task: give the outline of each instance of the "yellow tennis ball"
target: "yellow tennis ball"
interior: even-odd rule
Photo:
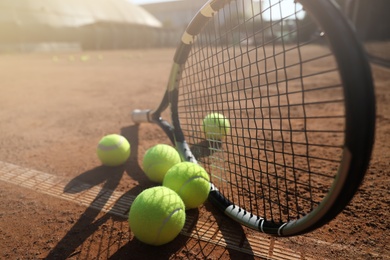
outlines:
[[[147,189],[140,193],[135,199],[130,208],[128,220],[129,222],[130,228],[136,238],[145,243],[152,245],[163,245],[173,240],[181,231],[184,226],[186,217],[185,210],[185,206],[181,198],[175,192],[168,188],[161,186],[151,188]]]
[[[208,197],[210,189],[210,181],[208,173],[199,165],[194,163],[188,162],[182,162],[171,167],[166,174],[163,182],[163,186],[167,187],[177,192],[184,202],[187,209],[196,208],[205,202]]]
[[[97,149],[97,154],[99,158],[103,165],[110,166],[118,166],[125,163],[125,161],[129,158],[130,154],[130,145],[126,138],[120,135],[116,134],[111,134],[105,136],[99,141]]]
[[[206,116],[203,120],[203,130],[205,134],[207,139],[217,140],[221,140],[223,137],[227,136],[230,132],[230,121],[221,114],[217,113],[211,113]]]
[[[142,166],[143,164],[143,169],[145,173],[150,180],[161,184],[167,171],[174,165],[182,161],[179,154],[174,147],[164,144],[159,144],[150,148],[146,151],[144,156]]]

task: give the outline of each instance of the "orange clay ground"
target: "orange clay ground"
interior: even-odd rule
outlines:
[[[0,55],[0,163],[0,188],[0,259],[7,259],[230,259],[347,259],[390,259],[389,235],[390,225],[390,70],[376,65],[372,65],[376,88],[377,106],[377,121],[376,140],[372,159],[363,184],[349,206],[335,219],[323,227],[307,235],[288,238],[276,238],[244,229],[224,217],[207,202],[198,209],[189,211],[185,230],[172,243],[159,247],[144,245],[132,236],[126,217],[126,204],[117,202],[113,196],[132,199],[144,189],[155,185],[146,178],[140,166],[144,152],[150,147],[159,143],[169,144],[169,140],[157,126],[148,124],[137,126],[133,124],[129,113],[135,108],[154,108],[162,98],[170,70],[174,49],[158,49],[104,52]],[[110,132],[124,135],[132,144],[132,154],[125,166],[114,168],[101,167],[95,152],[99,139]],[[35,184],[28,184],[29,177],[35,180]],[[45,187],[50,182],[55,188]],[[40,175],[41,183],[36,182]],[[4,166],[15,165],[9,169]],[[98,204],[99,199],[104,203]]]

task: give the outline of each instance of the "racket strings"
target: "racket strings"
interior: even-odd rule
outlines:
[[[309,37],[305,37],[306,31],[313,26],[300,6],[295,5],[293,11],[285,12],[281,1],[233,1],[214,16],[196,40],[183,70],[179,87],[179,99],[178,108],[182,131],[194,154],[199,162],[210,174],[212,181],[226,198],[246,210],[271,221],[282,222],[298,218],[315,208],[329,190],[340,163],[340,151],[343,147],[345,114],[342,107],[344,102],[342,87],[332,52],[324,43],[323,35],[315,33]],[[202,121],[205,116],[216,111],[230,120],[231,132],[221,140],[206,139],[202,126]]]

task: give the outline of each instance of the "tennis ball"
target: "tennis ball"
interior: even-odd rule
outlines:
[[[221,114],[217,113],[211,113],[206,116],[203,120],[203,130],[205,133],[207,139],[220,140],[225,136],[229,134],[230,132],[230,121]]]
[[[99,141],[97,149],[97,154],[99,158],[103,165],[110,166],[118,166],[122,164],[129,158],[130,154],[130,145],[126,138],[120,135],[116,134],[111,134],[105,136]]]
[[[130,228],[136,238],[145,243],[152,245],[163,245],[173,240],[180,232],[184,226],[186,216],[184,203],[177,193],[168,188],[162,186],[158,186],[144,190],[138,195],[133,202],[130,208],[128,220],[129,222]]]
[[[87,55],[82,55],[81,57],[80,55],[80,59],[82,62],[86,62],[91,58]]]
[[[158,183],[162,183],[164,177],[167,171],[174,165],[182,161],[181,160],[180,156],[176,149],[171,146],[164,144],[159,144],[150,148],[146,151],[144,156],[142,166],[143,164],[143,169],[145,173],[150,180]]]
[[[210,181],[208,173],[200,166],[197,164],[189,162],[182,162],[171,167],[166,174],[163,182],[163,186],[167,187],[177,192],[184,202],[187,209],[196,208],[205,202],[208,196],[210,189]]]

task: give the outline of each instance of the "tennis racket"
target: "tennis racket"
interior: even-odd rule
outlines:
[[[134,110],[131,115],[135,123],[150,122],[158,124],[165,132],[182,156],[183,160],[198,163],[208,171],[211,181],[210,201],[225,214],[247,227],[277,236],[292,236],[309,232],[326,224],[341,212],[351,200],[362,181],[370,159],[373,145],[375,125],[375,102],[372,78],[367,57],[351,26],[334,3],[328,0],[301,0],[297,1],[263,0],[211,0],[206,3],[190,22],[176,51],[165,94],[159,106],[154,110]],[[202,119],[213,113],[221,114],[229,122],[224,125],[213,119],[220,128],[219,135],[208,134]],[[160,116],[164,110],[170,111],[171,117],[168,122]]]

